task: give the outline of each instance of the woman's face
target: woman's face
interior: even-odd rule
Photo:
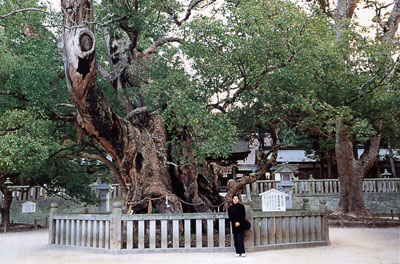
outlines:
[[[233,199],[233,203],[236,204],[240,201],[239,200],[238,196],[234,196]]]

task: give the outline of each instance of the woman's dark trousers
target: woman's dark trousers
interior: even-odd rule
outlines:
[[[233,233],[234,239],[234,244],[236,251],[237,254],[241,254],[245,253],[244,242],[244,233],[243,231],[241,232]]]

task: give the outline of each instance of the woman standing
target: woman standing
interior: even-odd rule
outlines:
[[[234,238],[234,244],[236,252],[236,257],[245,257],[244,238],[244,230],[245,210],[244,206],[240,203],[239,202],[239,198],[236,194],[234,197],[233,195],[233,205],[228,208],[228,211],[229,219],[231,222],[232,226],[232,230]]]

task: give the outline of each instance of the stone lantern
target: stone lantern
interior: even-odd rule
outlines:
[[[273,173],[274,179],[280,181],[280,182],[276,184],[276,189],[286,194],[286,208],[290,209],[293,208],[292,201],[293,190],[295,185],[292,181],[292,180],[296,178],[294,175],[298,173],[297,169],[295,165],[291,165],[287,163],[283,163],[285,164],[278,165],[272,168],[273,170],[275,167],[275,171]]]
[[[381,173],[382,178],[389,178],[393,175],[387,171],[387,170],[386,168],[382,174]]]
[[[110,195],[113,189],[110,185],[104,184],[103,185],[99,179],[93,184],[92,183],[92,187],[95,191],[97,196],[101,201],[99,208],[99,212],[101,213],[110,212]]]

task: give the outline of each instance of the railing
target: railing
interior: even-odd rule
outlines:
[[[294,185],[294,194],[340,194],[340,183],[338,179],[325,179],[317,180],[313,179],[311,180],[293,180],[292,182]],[[365,179],[363,182],[363,192],[368,193],[395,193],[400,192],[400,178],[373,178],[369,179]],[[276,185],[280,181],[268,180],[261,180],[248,185],[245,190],[249,191],[253,195],[258,195],[258,194],[269,190],[273,188],[276,189]]]
[[[400,178],[381,178],[377,179],[365,179],[363,183],[363,191],[366,192],[382,192],[387,193],[396,192],[400,192]]]
[[[64,248],[82,248],[110,253],[175,252],[208,252],[233,251],[232,243],[231,227],[226,213],[161,214],[143,215],[123,215],[118,203],[111,214],[96,215],[88,214],[56,214],[57,206],[52,203],[52,210],[50,214],[49,237],[49,247]],[[326,217],[322,213],[302,211],[292,212],[253,212],[247,207],[248,220],[252,223],[252,229],[246,232],[246,251],[256,251],[274,248],[283,248],[305,246],[329,245],[329,234]]]
[[[155,250],[159,249],[176,251],[180,249],[195,251],[206,249],[213,252],[217,247],[218,249],[231,248],[231,243],[230,226],[226,224],[227,217],[226,213],[189,213],[187,214],[177,214],[167,215],[163,214],[145,215],[122,215],[123,229],[123,234],[126,234],[126,239],[123,235],[122,245],[122,249],[131,250]]]
[[[14,201],[26,201],[41,200],[46,199],[47,195],[45,190],[43,187],[37,186],[33,187],[19,186],[13,186],[14,189],[18,189],[12,191],[12,197]],[[0,192],[0,201],[4,201],[4,196],[2,192]]]
[[[254,243],[255,251],[266,249],[272,247],[280,247],[298,243],[307,243],[310,245],[322,245],[329,240],[329,233],[327,219],[322,213],[304,212],[255,212],[253,216]]]
[[[112,188],[113,188],[111,194],[111,198],[116,199],[122,198],[122,192],[121,188],[119,184],[111,184]],[[127,184],[128,186],[130,185],[128,184]]]
[[[340,184],[338,179],[313,179],[311,180],[293,180],[294,188],[294,194],[340,194]],[[372,178],[363,180],[363,192],[368,193],[395,193],[400,192],[400,178]],[[12,196],[14,201],[24,201],[43,200],[47,198],[47,191],[42,187],[37,186],[29,188],[26,190],[17,190],[13,191]],[[246,189],[253,195],[258,195],[258,194],[269,190],[273,188],[276,189],[276,184],[281,181],[269,180],[260,180],[247,186]],[[111,195],[111,199],[118,199],[122,198],[122,192],[120,186],[117,184],[110,184],[113,188]],[[4,201],[4,196],[0,191],[0,201]],[[61,189],[58,195],[65,195]],[[18,188],[18,185],[13,187]]]
[[[56,245],[73,246],[93,248],[108,249],[110,248],[110,223],[111,219],[110,215],[97,215],[75,214],[71,214],[59,215],[57,214],[53,216],[53,220],[49,226],[49,243]]]

